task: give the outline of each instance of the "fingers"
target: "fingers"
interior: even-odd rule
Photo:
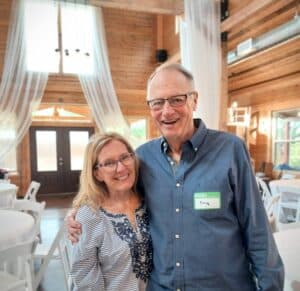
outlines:
[[[70,234],[69,233],[68,238],[71,242],[73,244],[77,243],[79,239],[77,238],[79,237]]]
[[[76,212],[77,214],[77,209],[71,209],[66,216],[65,219],[66,228],[68,233],[68,239],[73,243],[71,244],[77,243],[81,234],[81,224],[75,220]]]
[[[81,234],[81,224],[75,220],[76,212],[77,214],[77,209],[71,209],[66,216],[65,219],[66,224],[69,232],[73,232],[76,233]]]

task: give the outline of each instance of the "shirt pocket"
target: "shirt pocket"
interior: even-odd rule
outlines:
[[[204,209],[196,210],[194,209],[195,214],[201,218],[204,219],[211,220],[224,219],[225,213],[224,209],[222,209],[222,204],[220,209]]]

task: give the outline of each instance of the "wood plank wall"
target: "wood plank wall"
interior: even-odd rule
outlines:
[[[10,14],[10,0],[1,0],[0,3],[0,74],[0,79],[2,75],[2,71],[4,63],[4,56],[6,48],[6,42],[8,30],[8,26]]]
[[[149,110],[146,104],[146,85],[147,79],[151,72],[159,65],[156,61],[155,56],[157,45],[157,17],[154,13],[149,13],[118,9],[114,8],[103,8],[103,14],[106,31],[107,43],[109,58],[113,81],[123,114],[129,117],[134,117],[147,118],[149,122],[149,137],[151,138],[159,135],[150,117]],[[62,104],[69,107],[73,106],[73,110],[80,114],[87,115],[86,101],[77,77],[70,75],[66,76],[58,75],[50,75],[42,101],[41,108],[45,108],[51,104]],[[20,193],[24,193],[30,181],[30,164],[29,141],[27,134],[18,148],[18,157],[19,172],[12,179],[20,188]],[[4,58],[11,3],[11,0],[0,0],[0,71],[2,71]],[[50,123],[44,122],[45,125]],[[77,105],[76,110],[74,105]]]
[[[228,92],[229,98],[228,107],[233,101],[237,101],[239,106],[250,106],[252,111],[252,126],[249,130],[250,134],[250,153],[256,163],[256,169],[258,169],[262,162],[272,162],[271,118],[272,112],[283,109],[300,108],[300,36],[298,36],[254,54],[228,66]],[[297,1],[293,0],[277,0],[275,1],[263,0],[266,4],[263,9],[258,10],[252,15],[247,17],[228,31],[228,38],[227,47],[229,51],[233,50],[237,44],[251,37],[255,38],[287,22],[292,20],[296,12]],[[242,1],[232,0],[229,7],[230,11],[230,17],[226,21],[228,22],[235,17],[242,17],[241,12],[245,13],[250,9],[253,2],[258,3],[257,1]]]
[[[224,68],[222,96],[229,102],[223,106],[228,106],[234,101],[238,101],[240,106],[252,106],[252,126],[250,130],[250,152],[256,163],[256,169],[263,162],[270,162],[272,153],[271,142],[271,112],[276,110],[300,107],[300,43],[299,36],[295,38],[256,54]],[[150,118],[149,111],[145,104],[146,92],[146,81],[148,76],[158,64],[155,59],[155,49],[162,48],[167,50],[170,58],[178,61],[179,45],[179,37],[175,33],[175,15],[162,15],[112,8],[103,8],[103,12],[107,35],[107,43],[112,76],[121,108],[125,116],[137,116]],[[296,0],[242,0],[229,0],[229,7],[230,16],[220,28],[229,27],[227,44],[223,43],[223,55],[225,59],[226,52],[235,48],[237,44],[251,37],[256,37],[288,21],[294,16]],[[75,76],[50,76],[43,100],[44,104],[64,102],[66,104],[86,104],[80,85]],[[23,193],[30,180],[30,160],[28,135],[19,148],[19,164],[21,165],[19,173],[15,178]],[[0,72],[2,71],[11,3],[11,0],[0,0]],[[264,8],[256,11],[252,15],[244,17],[252,6],[264,4]],[[150,121],[150,138],[159,135],[153,124]],[[238,25],[229,26],[232,19],[239,20]]]

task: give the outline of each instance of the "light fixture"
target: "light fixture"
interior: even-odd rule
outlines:
[[[232,106],[227,109],[227,126],[239,126],[248,127],[250,124],[250,120],[251,108],[249,107],[238,107],[238,105],[236,101],[231,104],[231,105]]]

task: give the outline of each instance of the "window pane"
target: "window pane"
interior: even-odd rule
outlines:
[[[291,109],[275,112],[273,114],[274,122],[275,122],[273,138],[273,162],[276,169],[285,170],[300,170],[300,128],[299,109]]]
[[[283,165],[288,164],[288,143],[284,142],[276,142],[274,146],[275,146],[274,151],[274,164],[277,165]]]
[[[93,41],[93,25],[94,17],[92,8],[88,6],[78,4],[74,5],[71,3],[66,3],[61,5],[62,40],[63,52],[63,73],[74,73],[91,74],[93,71],[93,56],[94,56],[92,47]]]
[[[26,58],[27,70],[31,71],[50,72],[59,72],[59,53],[54,50],[58,48],[58,28],[57,24],[58,10],[57,6],[50,2],[25,1],[24,24],[24,33],[26,45]]]
[[[37,171],[57,171],[57,159],[56,138],[56,131],[36,131],[36,135],[37,157]]]
[[[297,169],[295,170],[300,170],[300,141],[296,141],[298,142],[291,142],[290,145],[290,157],[289,163],[291,167]]]
[[[290,138],[294,140],[300,140],[300,120],[296,120],[298,121],[291,121],[290,124],[291,131],[290,134]]]
[[[89,133],[86,131],[70,131],[69,135],[70,139],[70,152],[71,170],[82,170],[83,164],[84,151],[89,139]]]
[[[277,118],[276,121],[276,134],[275,138],[278,140],[279,139],[285,139],[286,133],[286,125],[284,120],[280,118]]]
[[[132,135],[141,140],[146,141],[146,136],[147,138],[146,131],[146,120],[144,119],[138,119],[140,120],[130,121],[130,128]]]

